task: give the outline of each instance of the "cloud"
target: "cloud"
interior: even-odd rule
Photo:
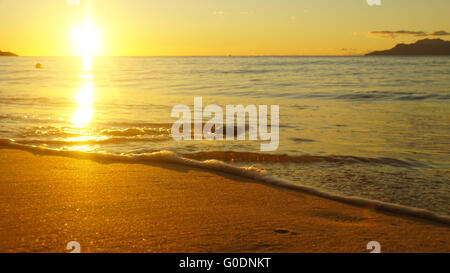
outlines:
[[[449,32],[445,31],[434,31],[436,32],[432,32],[427,35],[434,36],[449,36],[450,34]]]
[[[385,30],[381,31],[372,31],[368,33],[369,36],[383,38],[390,38],[392,39],[400,35],[408,35],[416,37],[420,37],[439,36],[445,36],[450,35],[450,33],[443,31],[426,32],[422,31],[409,31],[405,30],[393,31],[388,31]]]
[[[427,35],[425,32],[421,31],[409,31],[402,30],[398,31],[373,31],[369,32],[369,35],[383,38],[394,38],[399,35],[407,35],[418,36],[422,37]]]

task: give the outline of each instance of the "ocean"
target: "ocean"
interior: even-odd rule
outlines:
[[[39,147],[66,154],[71,151],[93,154],[110,154],[126,156],[131,158],[162,151],[170,151],[182,158],[211,162],[223,161],[233,166],[264,171],[270,176],[295,185],[309,187],[338,196],[352,196],[424,209],[448,217],[450,211],[450,57],[96,57],[88,64],[78,57],[0,57],[0,140],[2,146],[12,143],[31,148]],[[279,148],[272,152],[260,152],[261,141],[174,141],[171,136],[171,126],[178,119],[170,117],[174,105],[185,104],[193,108],[194,97],[203,97],[203,105],[216,104],[225,109],[225,105],[280,105]],[[42,63],[42,69],[35,69],[36,63]]]

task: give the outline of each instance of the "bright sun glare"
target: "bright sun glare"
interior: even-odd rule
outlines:
[[[81,88],[78,94],[74,98],[76,102],[77,106],[76,112],[73,116],[71,121],[75,127],[84,127],[88,125],[92,118],[93,114],[93,105],[94,101],[93,92],[93,82],[86,82],[83,88]]]
[[[73,44],[75,48],[77,55],[85,57],[90,56],[91,57],[100,53],[101,45],[101,32],[89,21],[87,20],[81,25],[73,27],[71,33],[73,41]]]
[[[80,76],[85,83],[74,98],[77,105],[77,109],[73,116],[71,121],[75,127],[86,127],[90,122],[92,118],[94,110],[93,109],[94,95],[93,97],[94,89],[93,76],[90,74],[92,61],[92,57],[99,54],[101,49],[101,36],[99,30],[87,19],[83,24],[73,27],[71,31],[71,35],[73,40],[73,44],[76,54],[77,55],[82,57],[83,70],[83,74]]]

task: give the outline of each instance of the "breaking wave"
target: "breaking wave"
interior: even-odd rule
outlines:
[[[171,138],[164,136],[154,136],[150,137],[116,137],[100,139],[93,138],[95,139],[77,140],[77,138],[70,140],[61,140],[55,139],[51,140],[35,139],[30,139],[18,140],[15,142],[19,144],[44,145],[55,145],[68,146],[89,145],[112,144],[126,143],[131,142],[161,142],[170,140]]]
[[[390,165],[400,167],[407,167],[419,165],[422,166],[422,164],[417,162],[407,162],[402,160],[391,158],[374,158],[350,156],[337,156],[339,155],[324,156],[304,155],[294,156],[283,154],[269,154],[246,152],[222,151],[212,151],[208,152],[202,152],[186,154],[182,155],[186,157],[197,160],[204,160],[212,158],[229,162],[253,162],[276,163],[301,163],[305,164],[312,163],[325,163],[329,162],[331,163],[354,164],[360,163]]]

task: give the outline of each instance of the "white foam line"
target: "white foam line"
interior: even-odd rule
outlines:
[[[427,210],[390,203],[367,199],[356,197],[346,197],[328,193],[311,187],[296,185],[287,182],[270,176],[266,172],[253,167],[238,167],[216,160],[199,161],[182,157],[172,152],[165,151],[136,155],[114,154],[56,150],[43,147],[34,146],[19,144],[10,139],[0,138],[0,148],[9,148],[22,150],[40,154],[62,156],[74,158],[79,158],[90,159],[96,161],[104,161],[120,163],[139,163],[144,164],[159,162],[170,163],[210,170],[236,175],[256,180],[264,183],[270,185],[316,196],[344,203],[361,207],[367,207],[381,211],[394,213],[400,215],[409,216],[450,225],[450,217],[439,215]]]

